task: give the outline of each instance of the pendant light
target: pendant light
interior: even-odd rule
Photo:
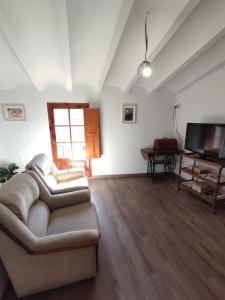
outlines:
[[[147,27],[148,15],[149,13],[146,14],[145,23],[145,50],[146,48],[145,55],[145,59],[140,65],[138,68],[137,72],[140,76],[145,77],[150,77],[152,73],[152,69],[151,64],[147,59],[148,45],[148,40]]]

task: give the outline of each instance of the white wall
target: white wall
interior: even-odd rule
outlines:
[[[174,96],[166,90],[161,90],[154,94],[148,94],[145,90],[138,88],[133,88],[130,93],[123,93],[119,88],[108,88],[106,92],[103,94],[102,109],[102,125],[103,147],[103,156],[98,166],[98,174],[123,174],[142,173],[146,171],[146,162],[141,158],[140,149],[144,147],[153,145],[153,141],[156,137],[161,138],[171,136],[172,132],[172,105],[174,102]],[[122,107],[123,103],[137,103],[137,122],[134,124],[122,124]]]
[[[210,74],[187,88],[178,94],[177,95],[177,101],[182,105],[178,114],[178,118],[182,134],[185,135],[186,126],[187,122],[200,122],[225,123],[225,68],[221,66],[221,68]]]
[[[217,123],[225,123],[225,68],[223,67],[201,79],[190,86],[189,86],[184,90],[176,95],[177,101],[180,105],[180,109],[179,109],[177,114],[178,118],[179,129],[183,138],[183,142],[184,144],[186,130],[186,126],[188,122]],[[187,160],[188,161],[184,160],[184,164],[189,165],[191,161]],[[177,165],[176,174],[178,171],[178,167]]]
[[[187,122],[198,122],[225,123],[225,53],[225,36],[222,36],[219,40],[206,50],[168,82],[166,85],[175,96],[177,103],[180,103],[180,108],[177,112],[177,116],[179,127],[183,140],[183,145],[185,138],[186,128]],[[187,164],[190,164],[190,161],[186,161]]]
[[[175,96],[176,102],[181,104],[178,110],[178,121],[182,135],[185,137],[186,126],[187,122],[212,122],[225,123],[225,84],[224,86],[225,78],[225,34],[209,48],[181,71],[165,85],[168,87]]]
[[[50,156],[51,152],[48,123],[47,108],[46,102],[90,102],[90,106],[97,106],[101,108],[101,119],[102,141],[103,157],[93,162],[93,175],[137,173],[143,173],[146,169],[146,164],[143,160],[140,153],[140,148],[153,144],[153,138],[171,136],[172,130],[172,104],[175,100],[172,94],[165,89],[163,89],[154,94],[148,94],[142,89],[138,88],[134,89],[128,94],[116,88],[108,88],[101,94],[97,94],[87,86],[83,86],[79,88],[72,94],[58,87],[53,87],[43,92],[38,92],[32,88],[27,86],[23,86],[12,91],[0,91],[0,103],[23,103],[25,106],[27,120],[22,122],[15,122],[5,121],[1,110],[0,119],[0,166],[12,162],[17,162],[20,166],[22,170],[28,161],[36,154],[42,152]],[[137,103],[137,123],[128,125],[122,123],[122,103]]]
[[[22,170],[27,162],[36,154],[41,152],[51,156],[51,148],[48,122],[47,107],[47,102],[91,102],[93,106],[100,105],[94,101],[89,99],[97,99],[98,97],[89,87],[83,86],[76,90],[76,93],[72,94],[58,87],[53,87],[43,92],[39,92],[30,86],[21,86],[21,87],[12,91],[0,91],[0,103],[24,103],[26,114],[26,121],[15,122],[9,121],[5,121],[2,112],[2,108],[0,111],[0,138],[1,142],[0,147],[0,164],[6,164],[10,162],[17,162],[20,166]]]

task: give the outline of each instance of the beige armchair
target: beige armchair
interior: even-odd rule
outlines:
[[[37,154],[27,165],[25,170],[32,170],[37,173],[37,174],[44,183],[48,189],[51,194],[56,194],[85,189],[89,188],[88,187],[88,180],[84,176],[84,171],[74,171],[73,169],[69,170],[59,170],[51,160],[44,154]]]
[[[40,191],[34,179],[26,173],[16,175],[3,185],[0,189],[0,256],[14,287],[16,292],[19,297],[54,288],[71,283],[96,276],[97,260],[97,248],[99,237],[99,233],[96,210],[94,204],[90,202],[90,197],[89,190],[84,190],[66,194],[61,194],[49,197],[45,195],[44,190]]]

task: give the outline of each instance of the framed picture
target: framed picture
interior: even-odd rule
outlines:
[[[122,118],[122,122],[125,123],[134,123],[136,122],[137,106],[136,104],[123,104]]]
[[[23,104],[3,104],[3,112],[5,120],[12,121],[24,121],[25,119],[25,109]]]

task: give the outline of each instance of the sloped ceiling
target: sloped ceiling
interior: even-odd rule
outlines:
[[[135,84],[152,91],[163,84],[190,60],[203,50],[218,36],[222,34],[225,27],[225,1],[217,0],[173,0],[167,1],[161,0],[20,0],[0,0],[0,58],[1,62],[0,75],[0,90],[10,90],[22,85],[32,85],[38,90],[43,90],[51,86],[59,86],[69,91],[74,90],[80,86],[86,85],[99,92],[106,86],[116,86],[124,90],[128,90]],[[144,21],[146,12],[150,12],[148,28],[150,45],[149,58],[153,64],[153,76],[146,80],[138,78],[136,74],[137,67],[143,59],[144,51]],[[209,30],[205,27],[209,20]]]

